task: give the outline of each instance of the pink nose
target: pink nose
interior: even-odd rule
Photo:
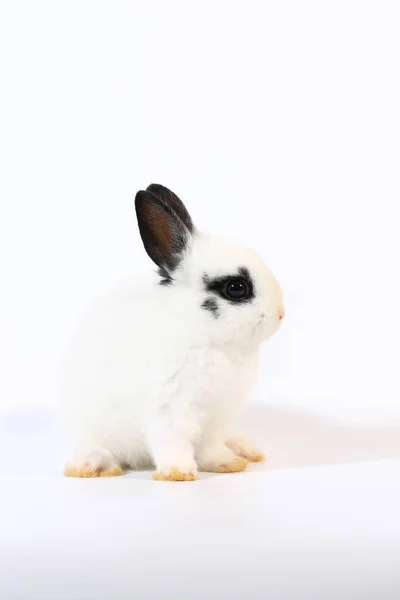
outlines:
[[[278,314],[279,319],[280,321],[284,318],[285,314],[284,311],[280,311]]]

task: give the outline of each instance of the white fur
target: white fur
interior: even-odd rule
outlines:
[[[256,375],[260,343],[277,331],[283,311],[281,290],[274,277],[259,257],[248,249],[196,232],[190,240],[185,256],[174,276],[174,284],[169,286],[159,285],[158,281],[140,282],[135,279],[111,291],[92,306],[85,316],[69,348],[63,371],[63,396],[66,421],[75,450],[73,464],[78,467],[88,463],[95,470],[104,461],[104,466],[115,464],[136,467],[154,463],[158,471],[168,473],[173,466],[185,473],[196,473],[197,466],[207,470],[214,470],[236,457],[224,443],[230,436],[230,428],[253,384]],[[220,314],[218,318],[200,306],[205,294],[203,276],[216,277],[237,271],[240,266],[247,267],[255,284],[255,298],[249,303],[234,305],[219,299]]]

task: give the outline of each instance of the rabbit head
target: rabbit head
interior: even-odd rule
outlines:
[[[198,299],[199,316],[206,319],[211,336],[223,342],[250,341],[260,342],[276,332],[284,315],[282,292],[276,279],[260,257],[250,249],[200,232],[196,229],[184,204],[173,192],[158,184],[152,184],[144,191],[139,191],[134,199],[140,234],[147,253],[158,267],[161,285],[170,287],[176,293],[180,290],[192,291]]]

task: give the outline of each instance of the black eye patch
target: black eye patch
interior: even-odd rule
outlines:
[[[206,274],[202,277],[207,291],[211,292],[230,302],[235,304],[237,303],[250,302],[254,297],[254,285],[247,267],[240,267],[237,274],[228,275],[216,278],[211,278]]]

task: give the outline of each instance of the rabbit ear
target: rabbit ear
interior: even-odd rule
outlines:
[[[135,206],[140,234],[146,251],[155,264],[162,268],[172,271],[178,266],[183,253],[186,248],[193,229],[193,225],[190,216],[185,207],[176,195],[161,186],[155,186],[154,190],[139,191],[136,195]]]
[[[190,233],[193,233],[193,223],[189,213],[183,203],[176,194],[167,188],[159,184],[152,184],[148,186],[146,191],[150,192],[158,198],[163,202],[170,206],[186,226]]]

